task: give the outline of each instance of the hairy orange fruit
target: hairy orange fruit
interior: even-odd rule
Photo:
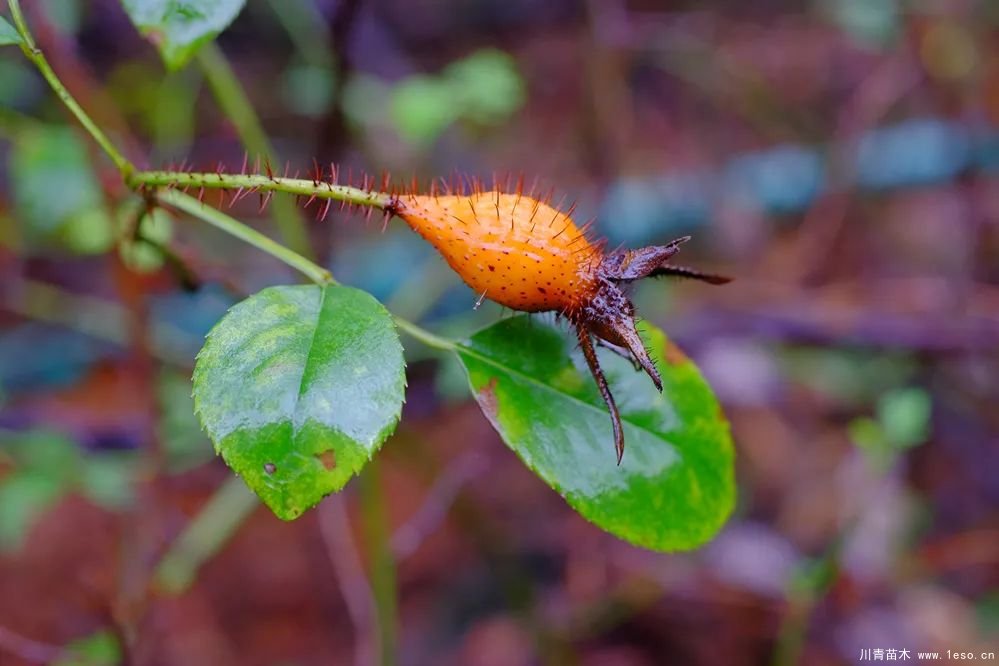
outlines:
[[[398,199],[394,212],[437,249],[449,264],[475,292],[512,309],[529,312],[550,311],[568,312],[576,310],[584,299],[596,289],[594,269],[601,257],[600,249],[594,246],[568,215],[530,197],[496,192],[484,192],[467,196],[404,196]]]
[[[522,194],[519,185],[516,192],[484,191],[476,185],[470,194],[423,195],[412,193],[392,196],[384,206],[387,213],[397,215],[438,250],[455,272],[477,293],[514,310],[530,312],[554,311],[567,318],[575,327],[585,359],[611,415],[615,445],[619,465],[624,452],[624,437],[619,413],[595,352],[592,339],[633,361],[646,372],[661,392],[662,380],[635,328],[635,309],[627,294],[629,284],[644,277],[669,275],[697,279],[719,285],[729,279],[666,263],[689,237],[680,238],[665,245],[605,253],[603,242],[593,242],[586,234],[588,225],[578,228],[568,212],[562,212],[544,202]]]

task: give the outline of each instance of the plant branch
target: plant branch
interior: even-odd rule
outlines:
[[[384,208],[391,200],[391,194],[315,180],[309,180],[259,174],[193,173],[181,171],[140,171],[132,174],[128,179],[128,183],[132,188],[170,187],[224,190],[240,190],[254,192],[281,192],[293,195],[335,200],[354,205],[378,208]]]
[[[177,208],[216,227],[237,238],[273,256],[301,272],[319,285],[335,283],[330,272],[299,254],[216,209],[205,205],[195,198],[172,189],[164,189],[157,192],[155,196],[160,202]]]
[[[246,242],[271,255],[298,270],[319,285],[338,284],[330,272],[320,266],[246,225],[218,210],[202,203],[198,199],[170,189],[164,189],[157,192],[156,197],[161,202],[179,209],[212,225]],[[401,317],[393,316],[394,322],[399,329],[430,347],[446,351],[453,351],[456,346],[454,341],[438,336]]]
[[[282,245],[220,211],[204,205],[197,199],[169,188],[190,187],[218,189],[252,190],[260,192],[279,192],[339,201],[356,205],[383,208],[392,200],[390,194],[324,182],[260,175],[155,171],[137,171],[80,106],[62,83],[38,48],[23,16],[18,0],[7,0],[13,20],[22,40],[21,48],[63,102],[114,163],[128,186],[135,190],[156,188],[152,194],[158,201],[182,210],[270,254],[301,272],[318,284],[336,284],[330,272],[299,253]],[[395,317],[395,323],[400,329],[428,346],[453,352],[456,343],[433,334],[405,319]],[[254,113],[250,122],[250,136],[254,139],[253,123],[259,126]],[[239,94],[248,107],[244,92],[239,87]],[[259,134],[267,141],[261,129]]]
[[[186,527],[157,565],[153,578],[154,584],[162,591],[171,594],[179,594],[186,590],[195,579],[199,568],[220,550],[255,509],[260,506],[259,500],[246,486],[240,477],[232,476],[224,482]]]
[[[135,167],[117,148],[106,135],[86,113],[57,76],[44,55],[37,46],[24,18],[18,0],[7,0],[16,27],[22,39],[20,46],[23,53],[32,62],[67,108],[101,147],[125,178],[135,171]]]
[[[250,153],[262,156],[271,163],[276,163],[276,154],[243,87],[225,56],[215,43],[207,43],[198,51],[198,61],[219,106],[235,126],[243,144]],[[274,218],[283,239],[290,247],[303,256],[310,257],[310,244],[303,220],[293,202],[280,198],[274,201]]]

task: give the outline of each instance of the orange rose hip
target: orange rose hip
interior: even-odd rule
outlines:
[[[635,309],[627,294],[632,282],[649,276],[674,276],[697,279],[717,285],[730,281],[726,278],[667,263],[689,237],[679,238],[665,245],[605,253],[603,242],[593,242],[586,234],[588,226],[578,227],[571,218],[572,208],[566,213],[521,192],[482,191],[477,185],[469,194],[394,194],[384,205],[386,212],[398,216],[438,250],[451,267],[475,292],[514,310],[530,312],[554,311],[573,324],[586,362],[611,415],[614,443],[619,465],[624,452],[624,436],[620,416],[594,348],[593,339],[641,367],[661,392],[662,381],[635,327]]]
[[[475,292],[514,310],[531,312],[552,311],[568,312],[574,309],[584,297],[594,289],[593,263],[599,260],[600,252],[566,214],[530,197],[496,192],[485,192],[470,195],[404,196],[398,199],[396,214],[439,251],[448,263]]]

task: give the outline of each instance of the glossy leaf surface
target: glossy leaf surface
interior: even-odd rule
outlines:
[[[197,361],[194,376],[195,407],[207,433],[226,462],[281,519],[293,519],[327,495],[338,490],[365,465],[397,425],[400,415],[405,385],[403,351],[390,315],[373,297],[359,290],[340,286],[283,286],[268,288],[235,305],[209,334]]]
[[[609,414],[571,336],[549,325],[522,316],[505,320],[478,333],[457,349],[478,402],[501,436],[526,464],[568,501],[580,514],[602,528],[636,545],[660,551],[685,550],[703,544],[719,530],[733,508],[735,493],[733,448],[727,423],[714,395],[694,364],[657,329],[645,324],[640,331],[661,373],[665,389],[661,396],[644,373],[636,372],[627,360],[601,351],[601,361],[621,411],[627,444],[621,466],[616,465]]]
[[[6,20],[2,17],[0,17],[0,46],[20,44],[22,40],[15,28]]]

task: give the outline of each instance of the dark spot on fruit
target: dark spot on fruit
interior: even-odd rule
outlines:
[[[541,287],[537,287],[538,291],[542,294],[546,294],[547,293],[545,289]]]
[[[491,265],[489,265],[488,268],[490,272],[494,272],[495,271],[495,267]]]

